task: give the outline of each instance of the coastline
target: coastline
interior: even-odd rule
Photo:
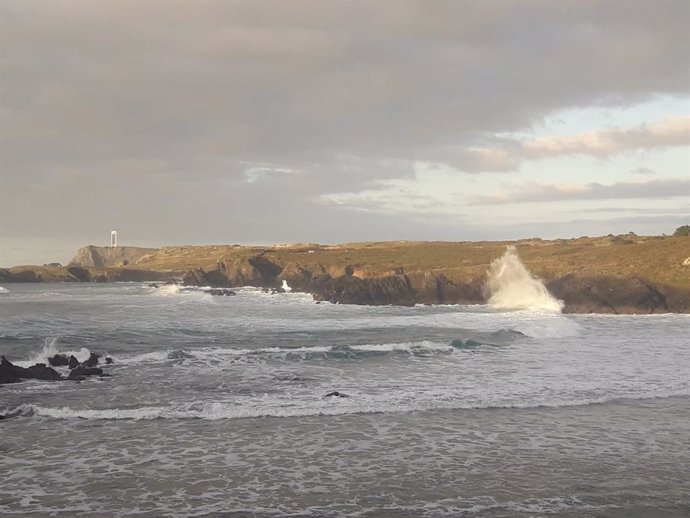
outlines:
[[[279,289],[285,282],[295,291],[311,294],[316,301],[361,305],[486,304],[488,300],[487,273],[492,262],[501,256],[509,246],[514,246],[528,269],[541,280],[552,295],[563,302],[563,313],[645,314],[650,313],[690,313],[690,239],[686,237],[645,237],[626,235],[549,241],[538,239],[504,242],[389,242],[330,245],[306,244],[259,246],[192,246],[153,248],[121,247],[111,248],[90,246],[82,248],[68,265],[20,266],[0,269],[0,283],[32,282],[176,282],[184,285],[223,288],[246,286]]]

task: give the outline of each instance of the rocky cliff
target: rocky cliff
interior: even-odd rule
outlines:
[[[130,247],[126,246],[110,247],[101,247],[89,245],[78,250],[74,258],[70,261],[69,266],[92,267],[117,267],[134,266],[145,256],[158,252],[158,249],[152,248]]]
[[[218,250],[219,256],[205,268],[194,269],[184,277],[187,284],[219,286],[237,286],[246,285],[278,287],[285,281],[295,290],[311,293],[316,300],[355,304],[378,305],[384,304],[411,305],[419,303],[434,304],[474,304],[487,302],[486,275],[490,262],[504,252],[507,244],[516,245],[529,268],[539,276],[553,295],[564,302],[564,311],[580,313],[643,313],[690,312],[690,266],[684,263],[690,252],[690,238],[640,238],[636,236],[609,236],[603,238],[552,241],[532,240],[510,243],[366,243],[325,247],[313,246],[259,248],[243,247]]]
[[[317,301],[358,304],[474,304],[487,302],[486,280],[490,262],[504,254],[507,245],[515,246],[527,267],[542,280],[552,294],[564,302],[564,311],[582,313],[633,313],[690,312],[690,237],[645,237],[625,235],[548,241],[536,239],[509,242],[404,242],[356,243],[328,246],[307,244],[260,247],[231,246],[167,247],[158,250],[126,247],[122,250],[91,247],[81,249],[70,267],[19,267],[0,271],[0,282],[156,280],[178,277],[190,285],[228,287],[248,285],[278,289],[285,280],[295,291],[311,293]],[[119,267],[99,267],[94,264],[123,264]]]
[[[0,283],[41,283],[64,282],[137,282],[166,280],[177,274],[181,275],[184,272],[175,272],[146,270],[134,268],[122,268],[67,266],[33,266],[29,265],[9,268],[0,268]]]

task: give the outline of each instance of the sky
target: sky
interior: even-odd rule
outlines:
[[[690,3],[685,0],[360,1],[356,0],[224,1],[127,0],[0,0],[0,266],[68,261],[81,245],[107,245],[111,229],[118,229],[120,245],[323,243],[396,240],[489,240],[573,237],[634,232],[640,235],[670,234],[680,225],[690,223]]]

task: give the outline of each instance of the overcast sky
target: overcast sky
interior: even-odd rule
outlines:
[[[459,240],[572,237],[613,233],[668,234],[690,220],[690,3],[686,0],[450,1],[211,1],[135,0],[62,1],[0,0],[0,265],[68,260],[79,245],[108,243],[111,228],[118,230],[122,245],[315,242],[328,243],[370,240]]]

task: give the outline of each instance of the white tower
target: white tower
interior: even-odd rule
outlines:
[[[110,245],[112,248],[117,247],[117,232],[116,230],[112,230],[111,232]]]

